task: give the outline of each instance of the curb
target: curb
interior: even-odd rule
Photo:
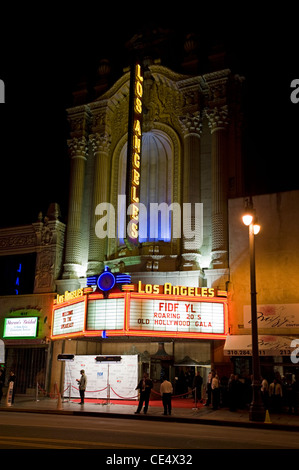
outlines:
[[[193,418],[173,416],[163,416],[145,415],[141,414],[137,416],[134,414],[130,414],[107,412],[86,411],[64,410],[55,409],[51,410],[47,409],[27,409],[11,407],[6,408],[1,406],[0,411],[26,413],[35,413],[40,414],[84,416],[103,418],[128,419],[150,421],[177,422],[193,424],[238,427],[250,429],[251,428],[261,429],[282,430],[294,432],[299,432],[299,425],[280,424],[274,423],[254,422],[250,421],[246,422],[238,421],[231,421],[218,419],[200,418]]]

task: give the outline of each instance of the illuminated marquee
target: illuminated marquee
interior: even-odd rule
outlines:
[[[86,303],[87,297],[85,296],[82,300],[80,295],[79,299],[70,300],[60,304],[56,305],[53,310],[52,327],[52,337],[62,336],[76,334],[80,333],[84,330],[85,326],[86,308]]]
[[[224,309],[223,303],[192,301],[161,300],[139,299],[136,298],[131,300],[130,307],[130,329],[146,331],[173,333],[180,336],[201,333],[225,334]]]
[[[131,285],[135,290],[125,288],[123,292],[112,291],[107,300],[103,293],[93,292],[73,300],[54,306],[53,310],[52,331],[52,338],[56,339],[70,336],[101,337],[122,336],[189,338],[200,339],[225,339],[227,334],[227,302],[225,291],[216,291],[210,288],[200,288],[180,286],[174,286],[170,283],[166,283],[162,286],[140,283],[136,285]]]
[[[138,240],[139,214],[140,188],[140,176],[142,132],[142,107],[143,85],[143,78],[140,64],[136,64],[135,68],[133,90],[131,86],[131,93],[133,93],[133,97],[132,122],[131,121],[132,129],[131,134],[132,140],[128,148],[128,159],[129,181],[128,188],[130,212],[130,218],[128,226],[128,235],[130,240],[136,243]]]
[[[99,300],[95,299],[88,302],[88,311],[87,326],[87,330],[124,330],[124,311],[125,313],[124,297],[121,298],[107,299]]]

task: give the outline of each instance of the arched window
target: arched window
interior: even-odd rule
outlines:
[[[153,130],[154,131],[144,133],[142,137],[141,171],[140,188],[140,203],[144,205],[145,211],[140,206],[139,229],[139,242],[154,241],[171,241],[171,218],[169,213],[168,220],[163,220],[163,215],[159,212],[155,215],[154,208],[151,204],[159,205],[163,203],[170,207],[172,200],[173,162],[173,153],[171,144],[169,139],[163,131]],[[118,195],[124,195],[126,191],[127,144],[126,143],[120,154],[118,173]],[[118,215],[118,236],[120,245],[124,242],[123,234],[126,232],[126,210],[124,206]]]

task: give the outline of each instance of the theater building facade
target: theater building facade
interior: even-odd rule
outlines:
[[[200,73],[192,39],[190,36],[185,45],[184,73],[179,73],[144,54],[107,86],[109,64],[102,60],[91,100],[84,86],[74,91],[74,105],[67,110],[69,126],[68,146],[70,161],[69,207],[66,225],[60,221],[58,205],[53,204],[45,217],[39,214],[37,221],[27,226],[0,229],[0,365],[4,366],[7,378],[10,368],[17,374],[17,393],[27,393],[38,385],[48,392],[57,387],[62,392],[78,394],[75,381],[82,367],[93,371],[88,374],[89,390],[106,392],[109,366],[95,368],[95,359],[121,357],[124,367],[109,370],[123,399],[133,395],[139,377],[145,372],[149,373],[157,389],[164,373],[176,386],[181,373],[200,371],[205,383],[212,366],[221,378],[235,372],[246,378],[251,372],[251,340],[248,230],[242,225],[241,216],[244,208],[243,125],[243,93],[244,79],[225,66],[219,53],[211,55],[207,73]],[[253,200],[262,229],[256,240],[256,259],[259,341],[262,373],[271,379],[275,373],[298,373],[298,357],[293,355],[299,335],[298,283],[299,191],[255,196]],[[61,359],[72,358],[72,363]]]
[[[107,367],[94,368],[95,358],[121,357],[124,367],[109,371],[119,385],[118,393],[125,399],[133,395],[138,377],[148,371],[158,391],[161,377],[166,373],[176,386],[181,373],[199,371],[205,381],[212,366],[221,378],[235,372],[246,378],[251,372],[251,341],[248,231],[241,221],[244,201],[242,78],[223,67],[215,67],[207,74],[180,74],[146,57],[136,62],[105,90],[102,83],[108,67],[103,62],[95,99],[87,100],[85,90],[76,90],[74,106],[67,110],[70,129],[68,142],[70,161],[70,181],[68,219],[66,225],[60,221],[58,205],[53,204],[45,217],[39,214],[37,221],[27,226],[0,229],[0,362],[7,372],[13,368],[17,376],[17,393],[27,393],[38,385],[48,392],[56,388],[77,394],[75,381],[81,368],[92,368],[88,378],[91,391],[107,390]],[[262,229],[256,240],[256,259],[259,341],[262,373],[271,379],[275,372],[298,374],[298,354],[292,355],[298,343],[291,343],[299,337],[298,304],[298,223],[299,191],[254,196],[253,201]],[[59,359],[67,356],[75,358],[72,364]]]
[[[165,372],[173,381],[181,368],[197,368],[205,378],[212,364],[223,374],[231,371],[231,361],[223,356],[223,346],[229,330],[229,309],[227,293],[229,278],[228,233],[228,197],[242,196],[242,118],[241,111],[242,79],[225,69],[201,75],[182,75],[150,60],[137,61],[106,91],[92,101],[67,109],[70,131],[68,143],[71,161],[69,206],[64,261],[60,278],[56,282],[57,290],[52,319],[53,358],[62,353],[78,355],[138,354],[138,374],[147,371],[156,382]],[[60,382],[62,365],[52,368],[51,383]]]

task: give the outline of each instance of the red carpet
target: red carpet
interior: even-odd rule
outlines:
[[[173,398],[172,401],[172,408],[189,408],[191,409],[195,407],[195,404],[192,398],[181,399],[177,399]],[[120,400],[110,399],[111,404],[138,406],[138,400]],[[100,399],[91,399],[85,398],[85,403],[89,403],[98,404],[106,403],[106,400]],[[150,400],[149,406],[156,407],[163,407],[162,400]],[[73,402],[79,402],[81,399],[72,399]],[[197,406],[199,408],[203,406],[203,403],[198,403]]]

